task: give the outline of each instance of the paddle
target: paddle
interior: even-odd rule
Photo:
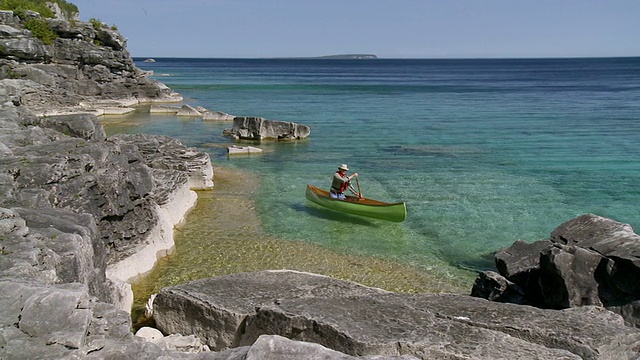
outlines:
[[[358,198],[360,199],[364,199],[362,195],[362,194],[359,182],[359,178],[357,177],[356,176],[356,181],[358,189]]]

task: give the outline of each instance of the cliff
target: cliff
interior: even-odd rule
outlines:
[[[128,279],[151,269],[157,259],[173,249],[173,228],[196,201],[195,189],[211,189],[213,172],[208,154],[184,146],[174,139],[150,135],[121,135],[108,138],[95,114],[106,108],[149,102],[175,101],[180,98],[164,85],[151,80],[135,66],[126,49],[126,38],[106,26],[59,19],[45,19],[31,11],[21,12],[21,18],[10,11],[0,11],[0,212],[0,359],[20,359],[103,358],[112,351],[129,354],[146,353],[155,358],[169,354],[161,348],[133,336],[128,312],[133,301]],[[31,19],[46,23],[56,36],[49,45],[25,27]]]
[[[6,94],[16,107],[28,107],[32,113],[47,115],[100,109],[151,102],[181,101],[181,97],[162,84],[149,79],[143,71],[136,67],[126,48],[126,38],[104,24],[43,18],[37,13],[26,11],[22,19],[10,11],[0,11],[0,74]],[[33,36],[32,32],[25,27],[28,21],[40,21],[55,34],[49,44]]]

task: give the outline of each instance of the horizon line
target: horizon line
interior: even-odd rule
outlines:
[[[603,59],[626,58],[640,58],[640,55],[599,56],[560,56],[538,57],[380,57],[359,59],[355,58],[350,59],[330,58],[334,55],[312,56],[273,57],[215,57],[193,56],[135,56],[131,55],[131,58],[152,59],[220,59],[264,60],[289,60],[293,59],[324,60],[360,60],[364,61],[387,60],[532,60],[555,59]]]

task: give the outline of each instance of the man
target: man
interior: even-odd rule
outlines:
[[[350,185],[350,181],[353,177],[357,177],[359,174],[355,173],[350,176],[347,175],[348,168],[346,164],[341,164],[338,169],[338,171],[334,174],[330,191],[330,197],[333,198],[344,200],[345,196],[344,192],[348,189],[354,194],[359,196],[359,193]]]

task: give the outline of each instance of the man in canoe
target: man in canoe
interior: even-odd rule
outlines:
[[[344,192],[348,189],[354,194],[359,196],[359,193],[351,186],[350,181],[353,178],[359,175],[355,173],[349,176],[347,174],[348,168],[346,164],[341,164],[338,169],[338,171],[334,174],[330,191],[330,197],[333,198],[344,200],[345,196]]]

